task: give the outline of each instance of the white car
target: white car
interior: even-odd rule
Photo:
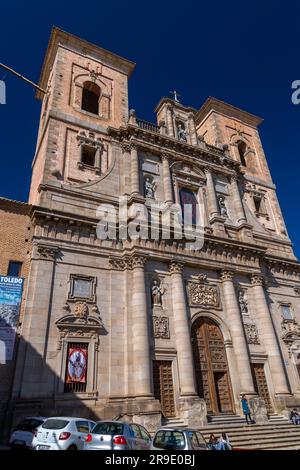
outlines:
[[[51,417],[46,420],[38,429],[32,443],[34,450],[82,450],[87,436],[91,431],[95,424],[93,421],[83,418],[69,417]]]
[[[12,433],[9,440],[9,445],[12,449],[15,448],[23,448],[32,449],[32,443],[34,436],[37,431],[37,428],[48,418],[42,417],[25,417],[16,427]]]

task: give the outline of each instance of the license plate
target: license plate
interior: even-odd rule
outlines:
[[[47,450],[51,447],[50,446],[40,445],[36,447],[38,448],[36,449],[41,450]]]

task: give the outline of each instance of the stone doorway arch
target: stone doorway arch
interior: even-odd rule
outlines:
[[[216,322],[210,318],[205,316],[200,316],[192,323],[192,346],[194,359],[195,371],[198,393],[200,397],[203,397],[206,403],[208,414],[215,414],[234,413],[233,401],[229,371],[223,335],[220,328]]]

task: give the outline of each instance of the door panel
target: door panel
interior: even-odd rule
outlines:
[[[208,414],[233,412],[233,408],[229,375],[226,353],[222,334],[217,324],[210,319],[205,317],[200,317],[194,323],[192,327],[192,343],[197,384],[199,396],[204,398],[207,406]]]
[[[174,391],[172,371],[172,361],[154,361],[153,366],[154,396],[160,401],[162,408],[162,412],[165,417],[172,417],[176,416],[174,395]]]
[[[251,367],[252,371],[255,390],[259,396],[265,400],[265,405],[266,403],[267,410],[269,413],[273,412],[273,408],[272,406],[270,397],[266,378],[264,370],[264,364],[251,364]]]

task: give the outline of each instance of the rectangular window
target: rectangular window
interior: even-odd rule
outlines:
[[[93,167],[95,166],[96,148],[90,146],[84,145],[82,147],[81,158],[81,162],[85,165]]]
[[[22,267],[22,262],[14,261],[10,261],[9,264],[7,275],[9,276],[13,276],[18,277],[20,276]]]
[[[293,317],[290,305],[281,305],[281,310],[283,319],[286,320],[293,320]]]

